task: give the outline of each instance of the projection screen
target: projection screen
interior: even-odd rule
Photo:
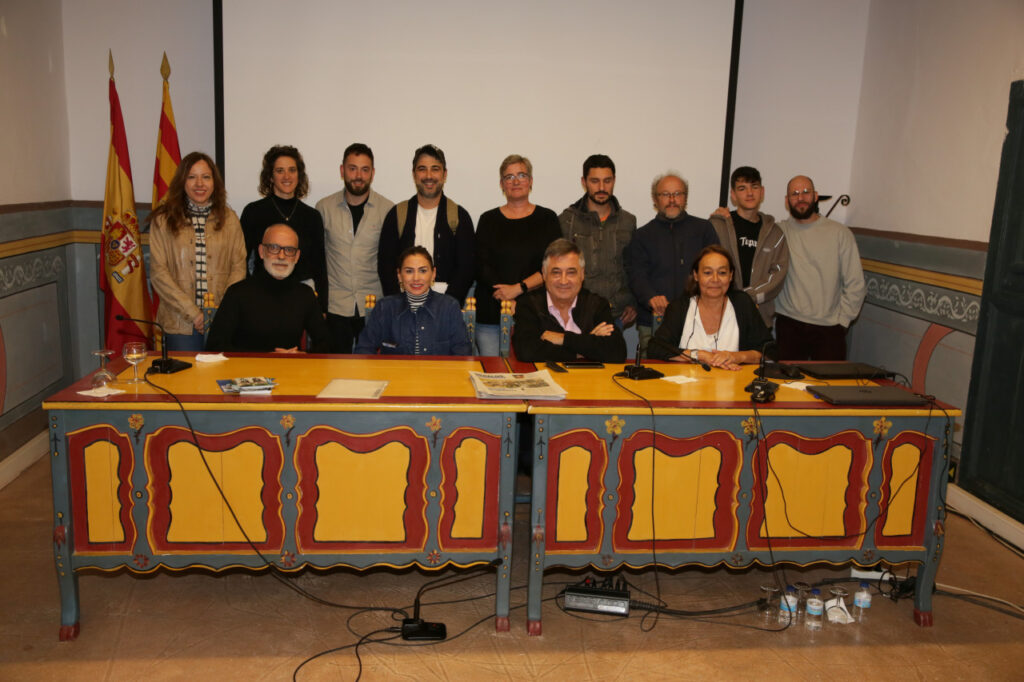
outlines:
[[[223,0],[224,162],[230,203],[238,211],[255,198],[262,155],[273,144],[294,144],[304,156],[310,180],[309,204],[341,188],[339,169],[344,148],[354,140],[370,144],[377,162],[374,189],[395,201],[414,195],[411,173],[413,149],[429,141],[446,151],[449,172],[446,193],[466,208],[475,221],[481,212],[505,203],[499,188],[498,169],[503,157],[514,152],[531,158],[534,168],[533,200],[558,212],[581,196],[581,162],[592,153],[608,153],[617,165],[616,196],[643,224],[653,216],[650,188],[652,177],[671,168],[690,181],[689,212],[704,218],[717,206],[725,125],[734,4],[703,0],[670,0],[639,3],[525,0],[503,3],[444,0],[428,3],[393,1],[371,2]]]

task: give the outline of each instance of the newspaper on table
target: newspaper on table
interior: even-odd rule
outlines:
[[[528,373],[487,373],[471,371],[469,375],[478,399],[515,399],[560,400],[566,398],[567,392],[554,381],[547,369]]]

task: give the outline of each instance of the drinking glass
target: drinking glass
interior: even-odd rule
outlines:
[[[99,357],[100,369],[93,375],[91,383],[93,388],[99,388],[114,382],[116,379],[115,375],[107,369],[106,364],[108,358],[114,354],[114,351],[106,349],[92,351],[92,354]]]
[[[133,366],[134,376],[132,379],[126,381],[126,383],[143,383],[143,379],[138,376],[138,365],[146,359],[147,351],[145,342],[133,341],[124,344],[122,357]]]
[[[780,589],[774,584],[765,584],[760,586],[762,597],[762,601],[759,605],[759,619],[763,621],[766,625],[775,625],[779,618],[780,602]]]

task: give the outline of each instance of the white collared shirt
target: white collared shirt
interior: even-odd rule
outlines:
[[[569,309],[569,317],[568,322],[563,322],[560,312],[551,299],[550,293],[546,292],[547,307],[549,312],[559,323],[565,332],[581,334],[583,333],[574,320],[572,314],[578,300],[578,296],[574,299]]]

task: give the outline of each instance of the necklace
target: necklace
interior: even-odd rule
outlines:
[[[290,213],[287,216],[277,205],[272,192],[269,196],[271,200],[272,204],[277,212],[281,215],[285,222],[289,222],[294,214],[299,203],[297,196],[294,200],[295,202]]]

